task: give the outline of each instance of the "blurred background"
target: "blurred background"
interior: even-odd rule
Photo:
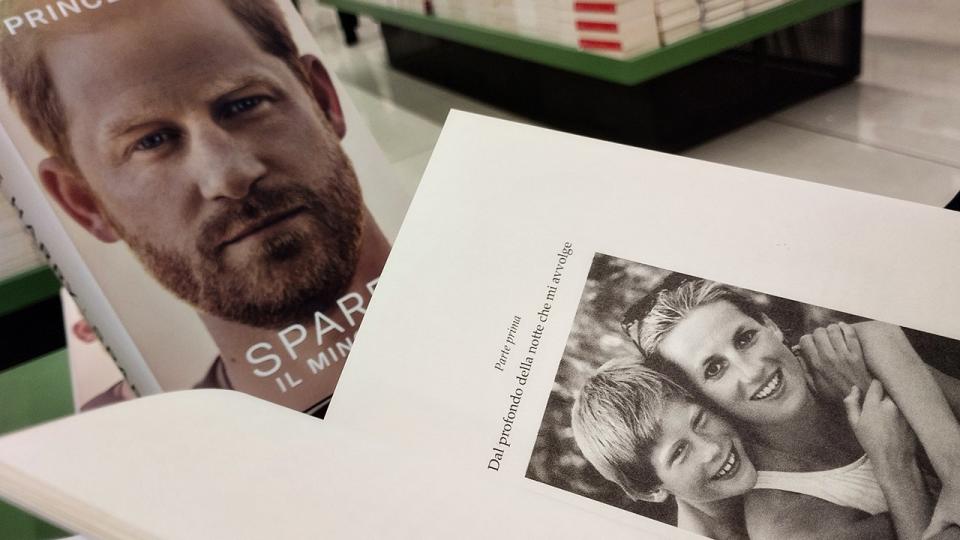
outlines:
[[[863,1],[861,73],[848,83],[823,92],[682,151],[687,156],[940,206],[947,204],[960,190],[960,85],[960,34],[955,27],[960,18],[960,3],[950,0],[930,0],[920,3],[891,0]],[[303,0],[302,11],[327,55],[323,60],[334,69],[368,119],[380,143],[410,189],[415,188],[450,107],[525,122],[530,118],[391,66],[387,46],[375,19],[360,16],[357,45],[347,46],[335,17],[326,6],[314,0]],[[811,39],[802,44],[810,58],[831,41]],[[692,43],[709,37],[704,33],[690,38]],[[815,38],[832,29],[828,26],[819,33],[807,37]],[[473,67],[464,61],[461,71],[471,71]],[[564,93],[564,87],[553,87],[554,93]],[[789,2],[773,9],[789,9]],[[820,0],[812,4],[837,4]],[[765,16],[777,15],[772,9]]]

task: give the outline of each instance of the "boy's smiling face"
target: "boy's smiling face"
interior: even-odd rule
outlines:
[[[650,459],[662,483],[661,488],[680,499],[691,502],[710,502],[745,494],[756,484],[757,473],[737,433],[725,420],[701,406],[690,402],[672,400],[665,403],[662,413],[662,433],[657,443],[653,446]]]

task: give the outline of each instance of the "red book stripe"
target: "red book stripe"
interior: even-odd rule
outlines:
[[[579,39],[579,44],[582,48],[589,49],[598,49],[619,51],[622,50],[622,44],[618,42],[597,40]]]
[[[616,4],[596,2],[575,2],[574,7],[574,11],[601,13],[616,13]]]
[[[576,27],[578,30],[593,31],[598,31],[617,32],[618,28],[617,23],[607,22],[581,21],[576,21]]]

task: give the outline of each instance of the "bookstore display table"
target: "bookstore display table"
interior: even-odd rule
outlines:
[[[512,111],[549,126],[576,133],[666,151],[680,151],[828,89],[850,81],[859,74],[862,36],[862,2],[847,0],[794,0],[784,5],[626,60],[604,57],[568,47],[482,27],[353,0],[321,0],[337,9],[371,16],[380,22],[392,67]]]
[[[60,282],[46,265],[0,279],[0,341],[6,345],[0,360],[0,372],[26,361],[61,348],[65,347],[65,338],[62,328],[62,319],[59,296]]]

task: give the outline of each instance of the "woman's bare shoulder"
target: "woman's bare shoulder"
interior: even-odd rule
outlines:
[[[860,339],[894,339],[900,341],[906,341],[906,336],[902,328],[896,325],[874,320],[869,320],[851,324]]]

